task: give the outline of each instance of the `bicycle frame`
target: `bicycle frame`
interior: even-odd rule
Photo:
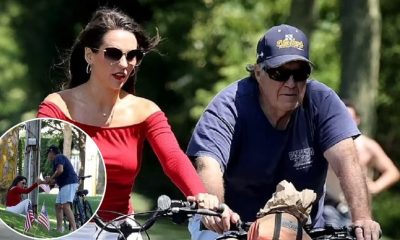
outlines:
[[[74,197],[73,201],[71,204],[71,209],[73,212],[77,228],[84,225],[89,220],[92,215],[93,217],[93,212],[89,202],[87,201],[85,197],[88,193],[88,190],[83,189],[85,190],[77,190]],[[79,176],[79,180],[83,183],[85,179],[85,178],[89,178],[92,176],[90,175],[86,176]],[[66,217],[64,214],[64,227],[67,228]],[[70,228],[70,224],[68,227]]]

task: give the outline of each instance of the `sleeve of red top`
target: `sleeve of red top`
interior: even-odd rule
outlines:
[[[19,194],[25,194],[29,193],[39,185],[36,183],[34,183],[34,184],[29,187],[30,188],[24,188],[16,187],[12,190]]]
[[[172,181],[186,196],[193,195],[200,193],[205,193],[206,191],[204,186],[194,167],[187,156],[180,147],[164,113],[160,111],[153,114],[145,121],[146,130],[146,136],[153,150],[157,156],[162,166],[165,173]]]
[[[39,106],[38,112],[37,113],[37,117],[40,118],[55,118],[63,120],[65,120],[65,118],[61,111],[60,110],[54,103],[46,101],[43,101]]]

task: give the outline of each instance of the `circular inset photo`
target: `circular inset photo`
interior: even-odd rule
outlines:
[[[15,125],[0,137],[0,218],[9,229],[30,238],[57,238],[65,236],[80,228],[90,221],[98,209],[103,199],[106,183],[106,176],[104,162],[98,148],[92,139],[79,128],[70,123],[54,119],[34,119]]]

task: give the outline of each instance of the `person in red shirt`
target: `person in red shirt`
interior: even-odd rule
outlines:
[[[27,194],[34,190],[40,184],[44,182],[42,181],[38,178],[34,184],[33,184],[28,188],[26,187],[27,183],[27,181],[26,177],[22,176],[17,176],[13,181],[7,192],[6,201],[6,210],[14,213],[26,215],[28,207],[28,205],[30,201],[29,199],[22,200],[22,194]]]
[[[49,95],[45,99],[39,106],[38,117],[56,118],[70,122],[81,128],[95,141],[104,159],[107,175],[107,184],[103,200],[97,214],[104,220],[112,220],[119,216],[116,212],[123,214],[133,213],[133,208],[130,202],[130,197],[137,176],[140,171],[144,141],[148,141],[159,160],[165,173],[190,201],[197,201],[200,207],[215,208],[219,205],[218,198],[214,195],[208,194],[202,182],[189,159],[181,149],[164,113],[153,101],[135,95],[136,75],[143,57],[149,52],[154,50],[160,39],[158,35],[150,39],[140,26],[130,17],[118,10],[102,8],[95,12],[92,18],[79,35],[73,46],[67,60],[67,81],[63,90]],[[95,224],[87,224],[84,228],[71,235],[70,238],[90,238],[98,234]],[[109,234],[104,231],[100,234],[102,239],[117,239],[116,234]],[[133,240],[139,236],[131,235]]]

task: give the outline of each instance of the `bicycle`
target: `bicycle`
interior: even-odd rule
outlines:
[[[77,190],[76,192],[72,203],[70,203],[71,209],[73,212],[76,225],[77,229],[78,228],[82,226],[87,222],[88,222],[93,215],[93,211],[89,201],[87,201],[86,197],[88,193],[88,190],[84,189],[82,190]],[[79,183],[80,181],[82,185],[83,184],[85,179],[91,177],[91,175],[86,175],[88,176],[79,176]],[[64,213],[64,227],[69,229],[70,230],[72,229],[69,223],[67,227],[67,221],[68,221],[65,215]]]
[[[126,240],[128,236],[134,233],[145,233],[148,239],[151,239],[147,232],[159,218],[164,217],[171,218],[172,222],[176,224],[180,224],[184,222],[195,214],[211,216],[221,216],[224,209],[222,207],[216,211],[205,209],[199,209],[195,203],[177,200],[171,200],[167,195],[161,195],[157,201],[157,209],[151,211],[126,215],[122,214],[114,220],[105,223],[98,215],[94,215],[93,219],[97,226],[102,229],[96,239],[100,236],[101,231],[105,231],[115,233],[119,233],[118,239],[122,239]],[[355,237],[353,229],[348,227],[336,228],[328,225],[324,228],[314,229],[305,229],[311,238],[315,240],[354,240]],[[227,239],[232,238],[240,240],[247,240],[247,233],[252,223],[253,222],[241,222],[240,220],[232,230],[217,238],[216,240]],[[139,215],[150,215],[143,224],[141,224],[133,218]],[[137,226],[132,226],[123,222],[122,224],[118,224],[120,221],[128,218],[134,220],[137,224]]]

